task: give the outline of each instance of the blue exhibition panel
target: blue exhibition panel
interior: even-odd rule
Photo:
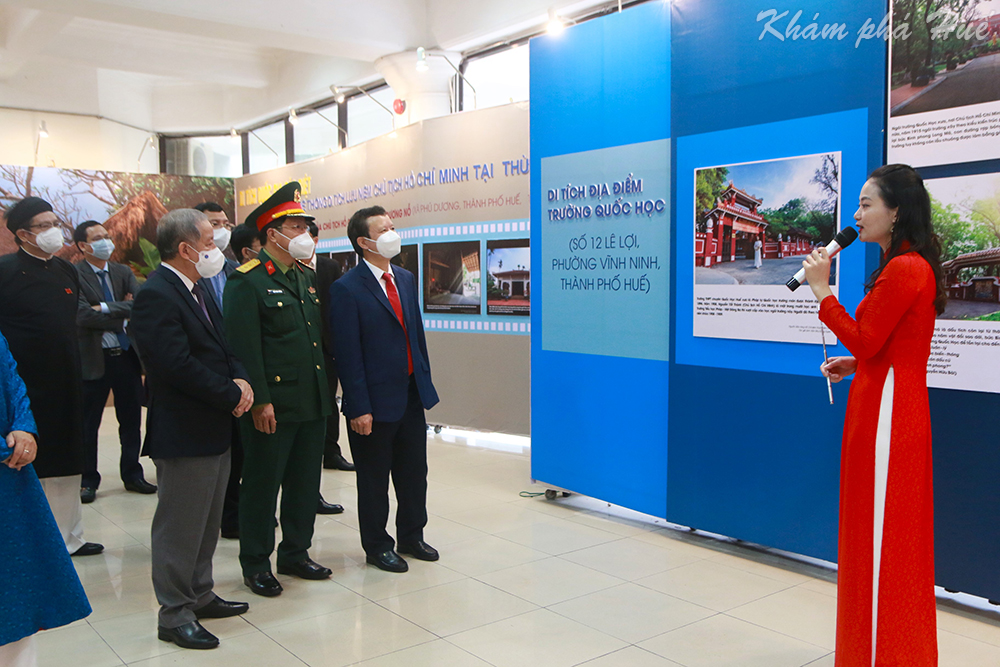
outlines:
[[[742,203],[788,200],[762,176],[791,172],[790,165],[832,155],[839,169],[839,191],[832,217],[841,227],[851,225],[859,190],[869,172],[884,162],[886,47],[877,29],[887,11],[882,1],[829,2],[807,0],[789,11],[762,9],[739,0],[678,0],[647,3],[532,42],[532,264],[541,267],[532,313],[532,468],[535,479],[704,530],[832,561],[837,559],[840,444],[850,383],[834,386],[832,407],[817,368],[823,356],[814,332],[800,326],[800,338],[762,335],[736,327],[698,330],[699,318],[720,313],[702,305],[704,286],[716,290],[720,254],[730,254],[729,275],[737,275],[737,258],[749,264],[754,251],[709,241],[702,185],[713,182],[701,174],[727,174]],[[994,516],[1000,499],[1000,451],[995,445],[998,394],[936,389],[930,392],[935,458],[936,582],[952,589],[1000,600],[995,572],[1000,530]],[[840,257],[839,298],[852,313],[863,296],[863,284],[880,260],[876,247],[853,247]],[[920,169],[926,179],[997,173],[1000,160]],[[669,225],[656,204],[669,200]],[[629,272],[637,262],[647,289]],[[740,279],[740,288],[774,283]],[[781,268],[794,266],[793,251]],[[753,316],[755,326],[771,318]]]
[[[835,406],[828,405],[825,384],[817,372],[823,354],[818,344],[696,337],[692,327],[694,182],[694,169],[824,153],[838,153],[841,167],[840,226],[851,225],[858,193],[869,171],[881,163],[884,96],[885,46],[879,39],[856,41],[855,31],[871,18],[877,25],[886,11],[883,2],[803,2],[782,18],[780,9],[773,15],[739,0],[678,0],[673,3],[673,135],[675,139],[675,254],[672,301],[676,304],[670,411],[667,518],[672,522],[833,561],[836,557],[840,439],[848,387],[835,387]],[[863,295],[867,253],[852,247],[841,257],[841,299],[852,311]],[[805,26],[815,16],[852,27],[846,39],[794,39],[788,24]]]
[[[560,35],[538,38],[531,42],[532,264],[537,269],[532,304],[532,477],[540,481],[662,517],[666,504],[669,325],[670,171],[670,3],[653,2],[570,28]]]

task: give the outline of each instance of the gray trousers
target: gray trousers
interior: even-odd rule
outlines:
[[[156,459],[158,505],[152,521],[152,583],[160,607],[159,626],[172,629],[196,620],[195,611],[214,600],[212,569],[212,560],[219,537],[223,505],[231,467],[231,452],[227,451],[220,456]]]

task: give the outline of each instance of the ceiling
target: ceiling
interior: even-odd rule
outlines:
[[[159,132],[222,131],[251,124],[295,106],[301,106],[330,96],[329,86],[359,84],[379,79],[373,62],[381,56],[422,47],[466,51],[545,25],[550,8],[571,17],[607,0],[159,0],[0,0],[0,106],[98,115]]]

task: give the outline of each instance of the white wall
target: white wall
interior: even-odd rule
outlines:
[[[39,123],[44,119],[50,136],[41,140],[38,153],[37,165],[84,169],[155,173],[159,170],[157,147],[146,147],[141,163],[137,163],[138,157],[150,134],[109,121],[70,115],[0,109],[0,164],[29,166],[35,164],[35,145]]]

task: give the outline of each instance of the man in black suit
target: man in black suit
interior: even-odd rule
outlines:
[[[216,202],[204,202],[195,206],[194,210],[204,213],[213,229],[213,242],[224,254],[229,246],[233,228],[223,208]],[[211,278],[204,281],[212,288],[212,295],[221,311],[223,304],[224,287],[229,276],[243,261],[234,261],[227,256],[223,270]]]
[[[330,307],[329,296],[330,287],[342,274],[340,264],[328,256],[314,255],[318,291],[322,317],[322,345],[326,366],[331,401],[335,401],[338,387],[338,379],[336,365],[334,358],[329,316]],[[347,471],[355,471],[355,466],[343,456],[339,442],[341,416],[337,409],[327,418],[323,468]],[[310,233],[316,241],[319,231],[315,223],[310,223]]]
[[[432,382],[415,276],[404,268],[389,263],[400,251],[400,238],[384,208],[376,206],[357,211],[348,222],[347,235],[362,261],[330,287],[330,322],[343,392],[343,411],[349,422],[349,441],[357,472],[358,506],[361,539],[367,562],[385,571],[405,572],[409,567],[396,551],[427,561],[439,560],[439,553],[422,539],[427,519],[426,505],[427,475],[425,410],[433,407],[439,400]],[[389,513],[388,493],[390,474],[398,503],[395,542],[385,529]]]
[[[224,502],[221,527],[221,536],[228,539],[239,539],[239,495],[244,455],[239,429],[233,429],[233,439],[231,445],[231,458],[230,477]],[[230,245],[233,235],[232,226],[222,206],[215,202],[202,202],[193,209],[204,213],[213,229],[213,241],[219,250],[225,252]],[[198,281],[212,297],[221,312],[223,308],[223,298],[225,286],[229,276],[242,262],[237,254],[237,262],[227,257],[222,271],[210,278],[203,278]],[[231,252],[236,253],[240,250],[234,246]]]
[[[224,601],[213,593],[212,558],[218,541],[224,498],[231,466],[230,447],[237,420],[253,404],[253,394],[245,368],[231,350],[224,333],[222,313],[201,282],[221,271],[224,258],[214,244],[211,226],[201,212],[183,208],[165,215],[157,227],[157,247],[163,263],[154,271],[136,297],[130,326],[147,373],[147,384],[150,395],[144,451],[156,464],[159,485],[157,509],[152,522],[152,583],[160,604],[158,637],[185,648],[206,649],[218,647],[219,640],[200,625],[199,619],[228,617],[246,612],[248,604]]]
[[[99,429],[110,391],[114,393],[114,407],[119,426],[120,454],[120,476],[127,490],[143,494],[156,493],[156,486],[146,481],[140,464],[142,372],[139,360],[126,332],[126,324],[131,315],[134,295],[138,292],[139,286],[130,268],[110,260],[115,247],[106,229],[98,221],[90,220],[77,225],[73,236],[75,244],[86,259],[75,264],[80,280],[80,288],[77,321],[83,376],[84,405],[84,467],[80,494],[82,503],[93,503],[101,480],[97,467]]]

